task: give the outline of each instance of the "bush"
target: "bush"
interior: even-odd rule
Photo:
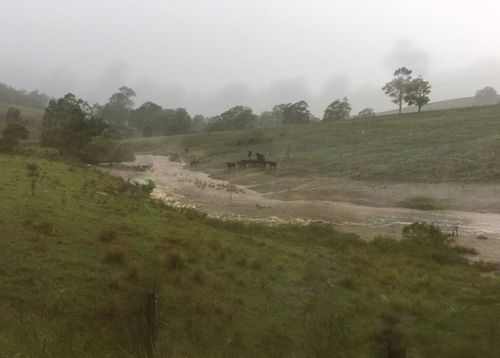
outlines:
[[[453,237],[449,234],[442,231],[439,225],[432,223],[420,222],[416,222],[411,224],[404,227],[402,231],[402,236],[406,239],[416,243],[423,244],[439,245],[448,246],[454,241]]]

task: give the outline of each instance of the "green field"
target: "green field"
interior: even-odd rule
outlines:
[[[21,118],[22,116],[24,124],[27,128],[30,134],[29,141],[36,141],[40,136],[40,128],[41,122],[44,112],[44,110],[27,107],[9,104],[0,102],[0,132],[5,126],[5,118],[7,111],[9,107],[15,107],[19,109],[21,113]]]
[[[248,150],[264,153],[269,160],[277,160],[280,170],[273,173],[268,171],[263,174],[273,178],[282,176],[301,177],[332,177],[371,181],[421,183],[448,182],[500,182],[500,162],[497,157],[500,152],[500,106],[493,106],[402,115],[307,125],[287,126],[268,129],[195,134],[189,135],[133,139],[128,141],[137,152],[161,154],[180,152],[187,158],[200,158],[203,162],[202,168],[214,174],[223,174],[225,169],[224,162],[246,158]],[[188,154],[184,152],[185,148],[189,149]]]
[[[27,157],[0,155],[0,351],[3,356],[30,357],[147,357],[150,338],[156,335],[157,357],[285,356],[306,357],[374,357],[390,342],[407,347],[409,357],[497,357],[500,350],[500,279],[496,265],[470,264],[454,248],[379,239],[368,242],[323,226],[297,227],[272,227],[225,223],[204,218],[193,212],[181,213],[149,199],[131,185],[93,169]],[[27,163],[37,163],[46,174],[33,197],[30,193],[26,169]],[[146,299],[150,292],[158,293],[158,310],[152,310]]]

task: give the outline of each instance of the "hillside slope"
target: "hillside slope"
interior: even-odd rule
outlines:
[[[23,124],[27,127],[30,134],[29,141],[37,141],[40,135],[40,130],[41,122],[43,117],[44,111],[40,109],[9,104],[8,103],[0,102],[0,131],[5,127],[5,118],[7,111],[9,107],[15,107],[19,109],[23,120]]]
[[[484,106],[484,103],[480,103],[475,97],[464,97],[462,98],[457,98],[439,101],[431,102],[423,107],[422,111],[426,112],[430,111],[443,110],[455,109],[471,107],[478,106],[476,107]],[[418,107],[414,106],[410,106],[402,109],[402,112],[406,114],[409,113],[414,113],[418,112]],[[380,116],[386,115],[397,114],[399,110],[395,109],[387,111],[379,112],[376,114]],[[491,104],[494,105],[500,102],[500,95],[498,95],[496,100],[493,100]]]
[[[500,208],[492,199],[499,192],[500,176],[500,106],[462,109],[366,119],[242,131],[194,134],[178,136],[133,139],[128,141],[137,153],[166,154],[179,151],[185,160],[200,159],[201,163],[198,168],[218,178],[228,179],[239,184],[250,185],[255,189],[285,198],[318,198],[348,201],[376,206],[394,206],[412,196],[431,195],[444,202],[444,207],[460,210],[483,210],[499,212]],[[248,150],[265,154],[267,159],[278,161],[278,170],[252,168],[228,171],[225,162],[246,159]]]
[[[471,265],[452,248],[379,239],[368,243],[322,226],[274,228],[256,225],[230,224],[207,219],[193,212],[182,213],[150,200],[132,185],[89,168],[73,167],[62,163],[31,158],[0,155],[0,352],[7,356],[101,357],[148,356],[152,341],[156,342],[158,356],[241,356],[308,356],[366,357],[375,355],[390,343],[405,347],[414,357],[474,356],[495,357],[500,348],[500,285],[495,265]],[[32,197],[25,171],[28,163],[36,163],[45,174]]]

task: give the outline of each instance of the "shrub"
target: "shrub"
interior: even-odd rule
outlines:
[[[453,237],[449,234],[442,231],[439,225],[432,223],[420,222],[416,222],[411,224],[404,227],[402,232],[403,237],[413,242],[421,244],[441,245],[445,246],[449,246],[453,241]]]

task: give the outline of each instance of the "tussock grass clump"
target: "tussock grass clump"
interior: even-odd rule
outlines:
[[[117,246],[110,246],[106,251],[104,257],[105,262],[116,264],[123,264],[126,260],[126,254],[125,250],[121,247]]]
[[[257,270],[261,270],[263,266],[262,262],[258,260],[253,260],[250,266],[252,269]]]
[[[117,232],[111,229],[105,229],[101,231],[98,237],[98,240],[102,242],[110,242],[116,239],[117,237]]]
[[[176,249],[170,249],[166,254],[166,262],[165,262],[168,268],[175,271],[183,269],[186,265],[184,258],[184,257],[181,251]]]
[[[355,281],[353,277],[349,275],[344,275],[339,278],[336,281],[337,284],[345,288],[353,290],[354,288],[355,290]]]
[[[218,257],[219,261],[224,261],[226,257],[231,251],[231,249],[227,246],[225,246],[221,248],[218,254]]]
[[[198,269],[193,273],[192,278],[193,282],[202,285],[206,282],[206,277],[203,271],[199,269]]]

